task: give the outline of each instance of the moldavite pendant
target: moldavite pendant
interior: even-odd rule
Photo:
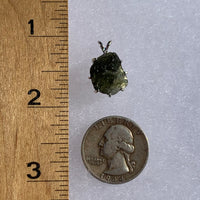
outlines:
[[[121,65],[121,61],[118,56],[115,52],[108,52],[108,49],[111,43],[111,41],[108,42],[105,48],[104,48],[102,43],[99,41],[100,46],[103,52],[103,53],[100,57],[96,58],[93,59],[93,63],[90,69],[90,78],[96,92],[100,92],[106,94],[110,96],[115,94],[119,92],[120,90],[123,91],[124,89],[128,84],[128,80],[126,74]]]

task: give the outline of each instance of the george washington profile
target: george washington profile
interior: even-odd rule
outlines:
[[[107,130],[99,143],[100,149],[100,155],[104,157],[107,161],[107,167],[104,172],[105,174],[114,175],[122,175],[126,173],[134,171],[130,161],[130,154],[134,152],[133,139],[133,135],[131,131],[125,126],[121,125],[114,125],[107,129]]]

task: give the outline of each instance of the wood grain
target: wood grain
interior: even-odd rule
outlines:
[[[0,200],[39,200],[68,199],[68,36],[68,22],[67,1],[54,2],[50,2],[38,0],[1,0],[0,7],[0,32],[1,36],[0,49],[0,141]],[[29,89],[38,89],[41,93],[40,98],[36,101],[41,103],[41,105],[28,106],[28,102],[35,96],[35,92],[28,96]],[[28,179],[27,174],[34,176],[38,173],[32,170],[36,166],[27,167],[27,163],[34,162],[40,163],[41,176],[37,179]],[[30,26],[27,21],[34,18],[34,35],[30,35]]]

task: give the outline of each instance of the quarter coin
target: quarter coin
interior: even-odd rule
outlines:
[[[93,176],[102,181],[107,183],[118,184],[127,182],[135,178],[143,169],[147,161],[148,155],[148,143],[146,138],[143,132],[137,124],[133,121],[127,118],[119,116],[108,116],[97,121],[89,127],[83,139],[81,148],[82,154],[82,158],[85,165],[88,170]]]

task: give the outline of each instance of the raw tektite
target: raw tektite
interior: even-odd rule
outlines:
[[[108,52],[108,49],[110,45],[111,41],[110,40],[105,48],[104,48],[102,43],[100,41],[99,43],[103,53],[100,57],[96,58],[93,59],[93,63],[90,69],[90,78],[96,92],[100,92],[106,94],[110,96],[115,94],[119,92],[120,90],[123,91],[124,89],[128,84],[128,80],[126,74],[121,65],[121,61],[118,56],[115,52]]]

